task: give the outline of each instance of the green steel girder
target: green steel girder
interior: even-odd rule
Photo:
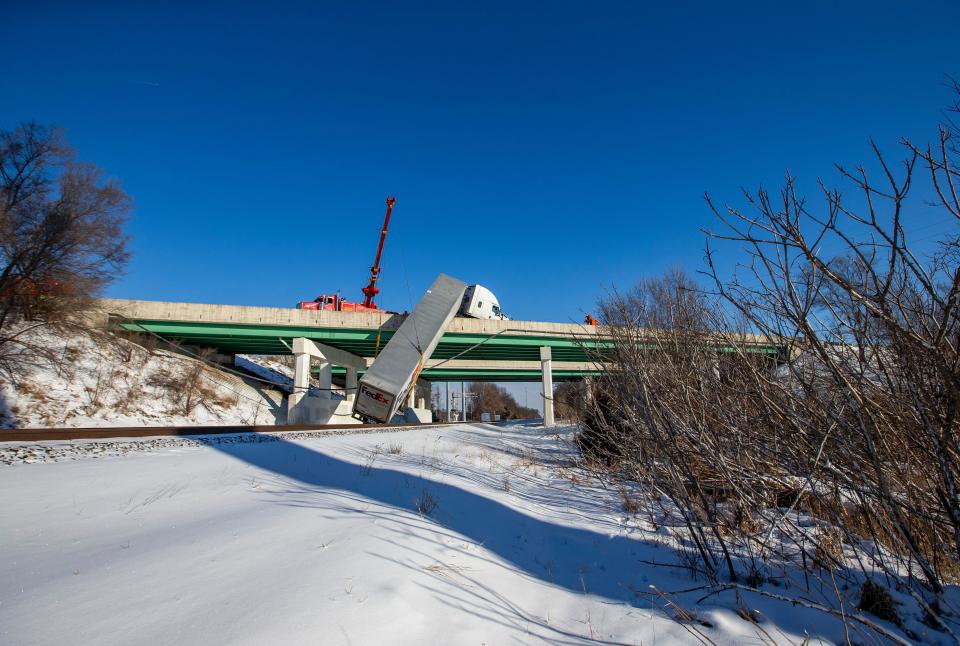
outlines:
[[[132,322],[120,322],[117,326],[129,331],[146,331],[168,339],[215,348],[221,352],[261,354],[289,354],[289,350],[283,343],[290,344],[293,338],[304,337],[366,357],[374,357],[378,349],[377,330],[337,329],[311,327],[265,326],[213,323],[140,320]],[[477,334],[445,333],[431,357],[435,359],[448,359],[458,355],[463,359],[488,360],[524,360],[539,361],[539,347],[552,347],[555,361],[590,361],[589,354],[610,346],[609,342],[544,336],[514,336],[502,335],[493,337]],[[380,333],[379,347],[383,347],[394,334],[392,330]]]
[[[542,380],[541,370],[448,369],[439,368],[437,369],[426,369],[420,374],[425,380],[437,382],[459,381],[476,382],[538,382]],[[598,370],[559,370],[555,368],[552,371],[552,378],[553,382],[568,381],[578,381],[586,377],[598,376],[603,373]]]
[[[163,320],[115,321],[116,327],[133,332],[147,332],[178,342],[213,348],[223,353],[283,355],[289,354],[293,338],[304,337],[365,357],[374,357],[393,335],[393,330],[383,330],[378,338],[377,330],[171,321]],[[588,363],[603,355],[614,344],[608,339],[506,335],[491,336],[463,333],[444,333],[431,358],[497,361],[540,361],[540,347],[551,347],[553,361]],[[540,381],[540,370],[461,369],[435,368],[423,370],[422,377],[436,381]],[[599,374],[597,370],[567,371],[553,370],[554,381],[564,381]],[[768,354],[781,354],[782,348],[758,345],[747,350]],[[718,352],[733,352],[733,348],[717,347]],[[334,369],[334,374],[343,374],[343,369]]]
[[[521,369],[459,369],[429,368],[423,370],[419,376],[423,379],[434,382],[541,382],[542,376],[539,370]],[[579,381],[585,377],[598,376],[603,373],[598,370],[561,370],[553,369],[553,381]],[[339,378],[345,377],[346,369],[341,367],[333,366],[331,370],[334,377]],[[362,376],[365,371],[358,371],[358,376]]]

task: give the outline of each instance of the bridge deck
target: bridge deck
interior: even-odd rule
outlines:
[[[101,299],[98,304],[104,323],[133,332],[148,332],[170,340],[213,348],[222,353],[288,355],[293,338],[304,337],[371,359],[387,342],[405,318],[404,314],[383,313],[310,311],[296,309],[111,299]],[[455,318],[447,328],[422,375],[426,379],[441,381],[539,381],[540,347],[551,347],[554,380],[575,380],[601,372],[594,359],[612,344],[595,326],[545,322],[487,320]],[[757,351],[776,353],[780,350],[771,345],[758,344]],[[452,362],[436,365],[456,357]]]

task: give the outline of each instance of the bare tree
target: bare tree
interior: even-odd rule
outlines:
[[[580,413],[584,406],[584,398],[586,394],[586,387],[583,381],[571,381],[569,382],[562,382],[557,385],[554,390],[554,396],[555,412],[558,419],[570,421],[579,421]]]
[[[880,179],[873,179],[863,167],[839,170],[860,195],[858,201],[822,184],[823,208],[814,210],[799,194],[791,176],[777,198],[762,190],[747,196],[750,212],[734,207],[715,209],[728,229],[719,237],[745,244],[750,256],[749,271],[739,279],[722,280],[711,263],[717,290],[757,328],[765,332],[795,337],[805,354],[803,362],[790,363],[791,375],[806,397],[818,402],[807,422],[822,428],[835,428],[828,476],[878,515],[869,529],[879,541],[911,560],[937,602],[946,582],[960,575],[960,459],[956,436],[960,419],[960,274],[957,227],[960,222],[960,201],[957,196],[958,172],[950,154],[950,132],[941,127],[937,145],[921,149],[906,141],[907,156],[897,172],[874,145]],[[929,180],[942,214],[952,220],[935,251],[923,260],[909,245],[909,194],[922,169]]]
[[[78,161],[59,130],[32,123],[23,124],[11,131],[0,131],[0,359],[21,356],[24,352],[18,335],[23,331],[22,320],[33,320],[44,324],[63,321],[71,313],[79,310],[123,269],[128,258],[127,239],[123,230],[132,203],[116,181],[105,178],[102,170],[92,164]]]
[[[602,357],[609,373],[594,382],[583,413],[582,450],[628,479],[643,483],[652,494],[641,504],[652,519],[680,526],[690,547],[690,564],[717,588],[761,585],[775,563],[801,563],[819,590],[833,590],[841,602],[898,621],[894,604],[875,602],[884,582],[912,595],[931,626],[955,638],[959,608],[951,607],[947,587],[960,581],[960,172],[949,126],[942,126],[933,145],[922,147],[903,140],[904,160],[894,167],[874,144],[874,170],[837,168],[848,192],[820,183],[820,200],[807,200],[789,174],[780,192],[744,192],[745,205],[718,206],[707,200],[724,228],[709,234],[707,253],[709,292],[676,271],[625,293],[615,292],[601,303],[603,330],[615,341]],[[936,244],[923,255],[911,236],[911,215],[917,205],[938,210],[945,227]],[[734,245],[746,257],[732,273],[721,270],[713,250],[717,244]],[[841,579],[861,597],[846,600],[833,579]],[[800,512],[818,518],[814,525],[800,523]]]

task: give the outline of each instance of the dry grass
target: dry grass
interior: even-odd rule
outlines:
[[[213,379],[213,374],[206,364],[206,358],[211,351],[201,351],[199,360],[188,359],[188,366],[181,368],[164,368],[156,370],[147,381],[148,385],[164,390],[174,406],[173,412],[189,416],[199,405],[214,413],[216,408],[228,409],[236,406],[239,399],[235,393],[223,394]]]
[[[814,554],[814,558],[819,565],[826,569],[831,569],[837,564],[843,562],[844,555],[843,552],[844,534],[842,530],[836,527],[828,526],[818,528],[813,537],[815,543]]]
[[[44,389],[30,381],[22,378],[15,386],[16,390],[20,393],[28,396],[38,401],[46,401],[49,399]]]
[[[621,492],[624,512],[633,515],[639,514],[643,509],[640,498],[632,495],[624,488]]]
[[[415,507],[418,513],[422,516],[430,516],[435,512],[438,507],[438,502],[428,489],[424,488],[415,502]]]

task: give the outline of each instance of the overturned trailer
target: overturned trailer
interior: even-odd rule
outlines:
[[[441,274],[388,342],[359,382],[357,395],[353,409],[354,416],[366,422],[388,423],[403,403],[409,390],[414,387],[426,360],[430,357],[448,325],[459,310],[467,285],[460,280]]]

